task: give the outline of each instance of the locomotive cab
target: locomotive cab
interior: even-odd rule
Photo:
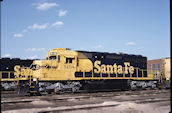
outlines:
[[[32,63],[35,65],[39,65],[36,67],[41,67],[37,70],[33,71],[33,75],[40,80],[45,81],[54,81],[65,80],[69,80],[74,79],[74,76],[69,76],[72,75],[73,75],[76,70],[77,64],[77,53],[73,51],[69,51],[68,49],[64,48],[57,48],[52,50],[51,50],[47,53],[46,58],[46,60],[37,60]]]

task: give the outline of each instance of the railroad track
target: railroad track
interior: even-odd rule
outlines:
[[[97,98],[107,98],[119,96],[123,95],[136,96],[142,95],[142,97],[146,96],[146,98],[149,94],[149,96],[164,93],[162,94],[165,96],[164,94],[168,93],[169,93],[169,90],[138,90],[136,91],[126,91],[110,92],[100,92],[94,93],[96,92],[92,93],[77,93],[75,94],[71,93],[69,94],[65,93],[60,95],[52,94],[40,96],[26,96],[14,94],[16,92],[12,91],[14,92],[2,92],[2,99],[1,103],[9,102],[13,103],[17,103],[22,102],[26,100],[29,102],[31,101],[32,100],[41,99],[49,101],[54,100],[61,100],[76,99],[80,99]],[[3,96],[4,94],[5,96],[5,97]],[[28,101],[29,99],[30,101]]]
[[[117,106],[120,103],[129,102],[133,102],[137,104],[153,103],[160,102],[169,102],[170,100],[170,90],[139,90],[135,91],[121,91],[111,92],[83,93],[78,93],[74,94],[72,93],[68,94],[66,93],[59,95],[52,95],[54,94],[39,96],[34,96],[30,97],[26,96],[22,97],[16,96],[18,97],[8,97],[2,98],[1,103],[2,111],[15,110],[19,110],[17,112],[21,111],[18,109],[22,109],[27,110],[32,109],[36,110],[38,108],[42,110],[38,111],[39,112],[44,112],[44,111],[48,112],[57,111],[62,107],[67,109],[70,110],[69,108],[78,109],[82,109],[82,107],[73,107],[76,106],[82,106],[86,109],[87,108],[95,108],[104,106],[107,107],[113,106]],[[101,103],[108,102],[110,101],[114,101],[110,103],[112,104],[107,104],[105,105]],[[46,108],[53,108],[50,110],[46,110]],[[114,102],[118,103],[118,104],[114,104]],[[92,107],[90,106],[91,104],[92,106]],[[62,111],[64,110],[63,108]]]

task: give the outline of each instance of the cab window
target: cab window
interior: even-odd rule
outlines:
[[[56,56],[51,56],[50,55],[49,60],[56,60]]]
[[[60,55],[58,55],[58,62],[60,62]]]
[[[66,58],[66,63],[72,63],[72,62],[74,58]]]

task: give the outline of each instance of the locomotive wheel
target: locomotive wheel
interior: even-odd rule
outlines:
[[[73,87],[72,90],[73,94],[74,93],[78,92],[79,88],[75,87]]]

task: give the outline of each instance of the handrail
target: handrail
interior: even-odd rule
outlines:
[[[85,78],[85,70],[83,73],[83,77]]]
[[[142,69],[142,79],[144,77],[144,73]]]
[[[155,71],[154,72],[152,75],[148,74],[148,70],[146,69],[141,69],[137,67],[134,67],[136,74],[137,75],[133,77],[131,73],[130,72],[128,77],[125,77],[125,69],[123,68],[122,76],[123,75],[122,77],[118,77],[119,74],[117,73],[113,73],[116,75],[115,78],[124,78],[135,79],[142,78],[143,80],[143,78],[158,79],[159,81],[160,77],[160,74],[157,73],[157,70]],[[93,69],[91,70],[92,74],[91,78],[94,78],[94,70]],[[103,74],[100,70],[100,74],[99,72],[100,76],[100,78],[105,78],[101,76],[103,75],[101,74]],[[83,73],[83,78],[85,78],[86,74],[84,70]],[[111,73],[109,72],[110,73],[106,73],[108,74],[108,78],[111,78]],[[147,74],[147,76],[145,76],[145,71]]]
[[[139,68],[136,68],[136,76],[138,79],[138,72]]]
[[[92,68],[92,79],[94,77],[94,73]]]

